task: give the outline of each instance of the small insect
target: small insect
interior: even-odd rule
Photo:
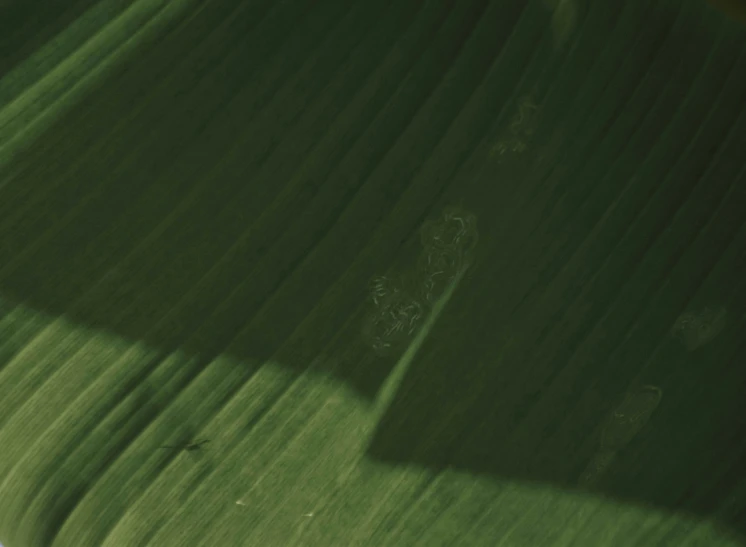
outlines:
[[[202,440],[192,441],[187,441],[183,443],[176,445],[164,445],[159,448],[175,449],[189,451],[194,451],[199,449],[205,444],[210,442],[207,438]]]

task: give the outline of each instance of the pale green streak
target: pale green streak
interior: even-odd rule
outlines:
[[[22,145],[35,139],[76,104],[98,84],[106,79],[116,67],[133,55],[139,43],[162,33],[163,28],[187,10],[195,0],[139,0],[97,32],[80,47],[34,84],[0,110],[0,168],[5,167],[14,157]],[[9,90],[20,85],[19,74],[25,69],[23,64],[14,75],[17,81],[3,82],[4,89]],[[74,37],[69,34],[67,40],[74,41]],[[81,28],[79,32],[90,32]]]
[[[126,0],[101,0],[88,10],[17,66],[0,79],[0,112],[11,102],[27,89],[40,80],[95,35],[110,21],[113,13],[121,13],[130,2]]]
[[[455,277],[445,290],[443,294],[435,303],[432,310],[406,350],[382,385],[374,404],[374,419],[378,421],[385,414],[396,394],[413,360],[452,296],[466,271],[464,267]]]

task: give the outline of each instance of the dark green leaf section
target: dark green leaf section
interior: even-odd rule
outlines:
[[[133,545],[476,545],[734,545],[746,538],[746,345],[746,29],[702,1],[468,0],[357,1],[317,0],[113,0],[61,2],[0,0],[0,539],[7,547]],[[393,377],[402,378],[388,408],[379,408]]]

